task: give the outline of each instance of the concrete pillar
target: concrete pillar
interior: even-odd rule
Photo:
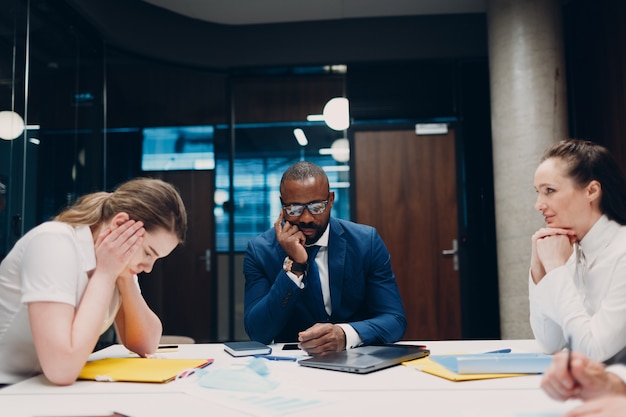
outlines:
[[[494,182],[502,339],[533,338],[529,323],[528,290],[528,275],[531,245],[530,237],[543,224],[543,220],[534,207],[536,196],[533,186],[533,176],[541,154],[551,144],[568,136],[565,73],[560,0],[488,0],[487,7],[492,129],[493,142]]]

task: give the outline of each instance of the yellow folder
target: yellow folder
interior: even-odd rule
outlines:
[[[426,357],[410,361],[404,362],[403,365],[415,367],[424,372],[456,382],[460,381],[479,380],[484,379],[501,378],[528,375],[526,374],[459,374],[452,371],[444,366],[439,364],[428,357]]]
[[[172,380],[179,376],[188,376],[200,368],[204,368],[213,362],[213,359],[177,359],[155,358],[142,358],[130,357],[128,358],[109,358],[96,360],[86,363],[79,375],[78,379],[102,381],[139,382],[164,383]]]

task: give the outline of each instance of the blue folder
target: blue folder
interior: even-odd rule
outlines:
[[[453,372],[459,374],[496,374],[500,373],[533,374],[541,374],[547,369],[552,360],[552,356],[538,353],[518,353],[486,354],[481,354],[434,355],[429,356],[434,361],[447,368]]]

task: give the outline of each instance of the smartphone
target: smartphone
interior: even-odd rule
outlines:
[[[298,343],[285,343],[282,348],[282,350],[300,350],[299,346],[298,348]]]

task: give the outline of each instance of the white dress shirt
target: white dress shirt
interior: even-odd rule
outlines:
[[[321,286],[325,309],[328,315],[331,316],[332,312],[331,296],[330,291],[328,263],[328,244],[330,227],[330,223],[322,235],[314,245],[321,246],[314,260],[318,267]],[[346,323],[337,323],[343,329],[346,336],[346,349],[354,348],[361,345],[362,341],[359,335],[352,326]],[[293,273],[289,272],[287,274],[300,288],[304,288],[303,280],[304,274],[299,277]]]
[[[580,242],[586,261],[586,272],[579,281],[575,277],[575,252],[566,264],[551,271],[536,285],[529,274],[530,323],[535,337],[546,353],[555,353],[566,346],[568,338],[572,338],[572,348],[598,361],[607,360],[626,346],[626,226],[622,226],[603,215]]]

